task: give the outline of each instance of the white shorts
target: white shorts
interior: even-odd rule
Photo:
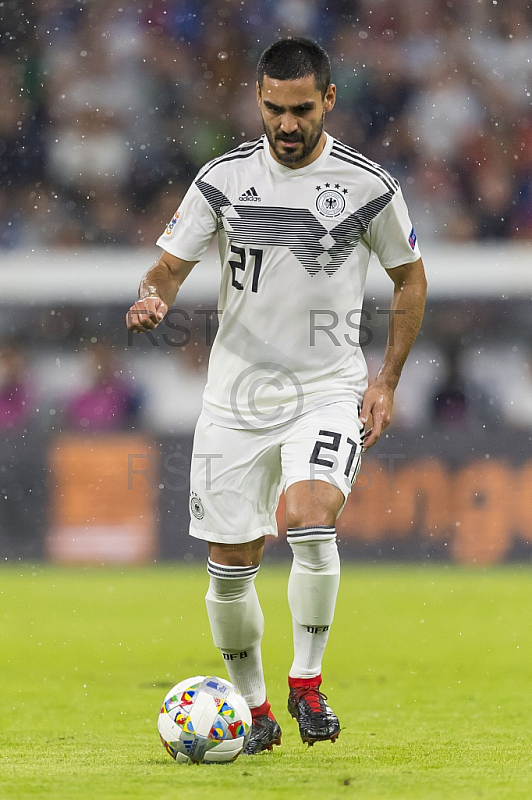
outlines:
[[[362,425],[359,420],[356,402],[340,401],[308,412],[280,426],[253,430],[221,427],[200,416],[195,431],[191,470],[190,510],[191,514],[190,534],[197,538],[224,544],[245,543],[266,535],[277,536],[276,512],[281,491],[295,482],[321,480],[337,486],[347,499],[359,469],[362,449],[361,437]]]

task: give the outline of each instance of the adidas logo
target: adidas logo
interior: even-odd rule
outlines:
[[[262,198],[258,196],[256,189],[252,186],[251,188],[247,190],[239,197],[239,201],[260,202]]]

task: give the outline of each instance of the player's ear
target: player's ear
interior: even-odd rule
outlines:
[[[324,101],[324,109],[326,113],[332,110],[335,104],[336,98],[336,85],[331,83],[328,87],[325,94]]]
[[[261,98],[261,90],[258,81],[256,83],[257,103],[259,106],[260,108]]]

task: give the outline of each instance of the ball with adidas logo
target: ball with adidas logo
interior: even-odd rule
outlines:
[[[179,763],[206,763],[234,761],[241,753],[250,734],[252,721],[250,710],[243,696],[229,681],[217,677],[207,676],[196,676],[184,680],[175,685],[165,697],[159,713],[158,722],[158,729],[161,740],[168,753]]]

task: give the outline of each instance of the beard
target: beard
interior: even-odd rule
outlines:
[[[262,117],[263,128],[269,143],[276,155],[278,159],[282,164],[289,165],[296,164],[308,158],[317,145],[321,137],[324,127],[325,111],[319,123],[306,134],[299,133],[291,136],[286,135],[282,137],[284,141],[301,143],[302,146],[293,152],[286,152],[283,147],[282,143],[267,126]]]

